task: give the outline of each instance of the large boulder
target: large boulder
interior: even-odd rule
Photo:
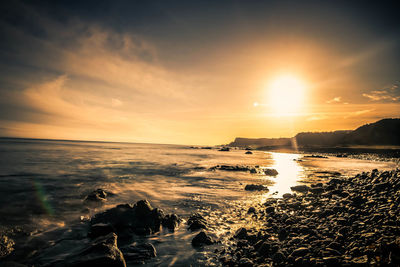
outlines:
[[[101,213],[96,214],[91,220],[91,225],[99,224],[100,223],[109,225],[115,229],[118,234],[125,234],[128,232],[132,232],[138,235],[144,235],[154,233],[159,231],[163,220],[165,216],[161,209],[153,208],[147,200],[142,200],[133,205],[129,204],[122,204]]]
[[[174,232],[177,227],[178,229],[178,227],[182,220],[178,215],[174,214],[167,214],[162,220],[162,226],[169,229],[170,231]]]
[[[125,259],[130,263],[134,263],[141,264],[145,262],[143,261],[156,257],[157,253],[155,247],[150,243],[144,243],[142,244],[131,244],[131,245],[127,247],[122,249]]]
[[[59,263],[55,263],[56,266],[85,267],[126,267],[125,259],[122,253],[119,249],[117,245],[117,236],[115,233],[111,233],[105,236],[102,236],[94,240],[89,246],[79,253],[68,258]]]
[[[187,222],[189,231],[190,230],[193,231],[201,229],[207,229],[207,222],[205,218],[201,215],[197,213],[195,213],[190,216]]]
[[[192,240],[192,245],[195,247],[206,245],[210,245],[215,243],[212,238],[203,231],[202,231],[196,235]]]

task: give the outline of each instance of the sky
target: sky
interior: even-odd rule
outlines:
[[[400,19],[395,2],[373,1],[70,1],[17,1],[2,1],[0,10],[0,136],[59,139],[210,145],[228,143],[236,137],[290,137],[302,131],[326,131],[350,129],[385,118],[400,117]]]

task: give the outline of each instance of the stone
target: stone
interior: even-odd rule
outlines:
[[[142,244],[132,244],[122,250],[125,258],[127,260],[130,262],[133,261],[137,263],[141,263],[145,261],[146,260],[156,257],[157,253],[155,247],[150,243],[144,243]]]
[[[106,201],[107,199],[107,192],[105,190],[101,189],[97,189],[89,193],[85,199],[85,201],[89,201],[98,202]]]
[[[306,185],[297,185],[299,186],[294,186],[290,188],[292,189],[290,190],[299,192],[303,193],[308,192],[310,188]]]
[[[267,187],[263,185],[249,184],[245,186],[245,190],[250,191],[268,191],[268,188]]]
[[[270,176],[274,176],[278,175],[278,171],[274,169],[264,169],[264,171],[265,175]]]
[[[241,258],[239,261],[239,262],[238,266],[241,267],[253,267],[254,265],[252,261],[250,259],[246,258]]]
[[[212,245],[214,243],[213,239],[209,236],[203,231],[202,231],[196,235],[192,240],[192,245],[195,247],[206,245]]]
[[[250,151],[246,151],[245,154],[254,154]]]
[[[197,213],[195,213],[189,217],[188,222],[187,220],[188,228],[189,230],[193,231],[201,229],[207,229],[207,222],[205,218],[201,215]]]
[[[132,232],[138,235],[145,235],[158,232],[160,231],[162,221],[165,215],[162,211],[156,208],[153,209],[147,200],[141,200],[134,205],[126,204],[122,204],[101,213],[96,214],[90,221],[91,225],[97,224],[99,223],[108,224],[116,230],[117,234],[122,234],[126,235],[127,233]]]
[[[309,249],[305,247],[301,247],[296,249],[291,253],[292,258],[293,257],[300,257],[304,256],[309,253]]]
[[[248,235],[247,230],[246,228],[242,227],[238,229],[235,233],[234,237],[240,239],[246,239]]]
[[[97,238],[97,237],[106,235],[115,231],[115,230],[111,225],[103,223],[97,223],[99,224],[94,224],[90,226],[90,231],[89,229],[88,237],[93,238]]]
[[[64,260],[58,264],[53,264],[56,266],[87,267],[96,267],[94,266],[102,267],[126,267],[125,259],[122,253],[117,246],[117,236],[115,233],[111,233],[105,236],[102,236],[94,240],[89,246],[79,253],[68,258]]]
[[[278,237],[280,241],[281,241],[285,240],[288,236],[289,234],[287,230],[285,229],[281,229],[278,234]]]
[[[174,214],[167,214],[162,220],[162,226],[169,229],[170,231],[174,232],[177,227],[178,229],[178,227],[182,220],[178,215]]]
[[[252,213],[256,213],[256,209],[254,207],[250,207],[247,212],[248,214]]]
[[[0,259],[5,257],[9,255],[13,252],[15,243],[12,239],[5,235],[0,235]]]

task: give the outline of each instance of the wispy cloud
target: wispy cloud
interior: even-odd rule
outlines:
[[[360,116],[364,114],[369,113],[375,110],[373,109],[365,109],[367,110],[362,110],[351,112],[350,112],[345,116],[343,118],[347,119],[347,118]]]
[[[368,93],[363,93],[362,95],[372,101],[388,101],[392,102],[393,101],[395,102],[400,101],[400,90],[399,86],[400,82],[398,80],[397,82],[381,90],[375,90]]]
[[[331,103],[337,103],[341,102],[341,98],[342,99],[339,95],[339,97],[334,97],[334,98],[327,101],[325,102],[328,103],[330,104]]]

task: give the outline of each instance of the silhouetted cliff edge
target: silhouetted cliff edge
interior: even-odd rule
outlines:
[[[393,119],[383,119],[376,122],[364,125],[354,130],[337,131],[329,132],[302,132],[291,138],[236,138],[235,141],[230,143],[229,146],[261,148],[270,149],[298,146],[299,147],[330,147],[353,146],[400,146],[400,118],[395,118]]]

